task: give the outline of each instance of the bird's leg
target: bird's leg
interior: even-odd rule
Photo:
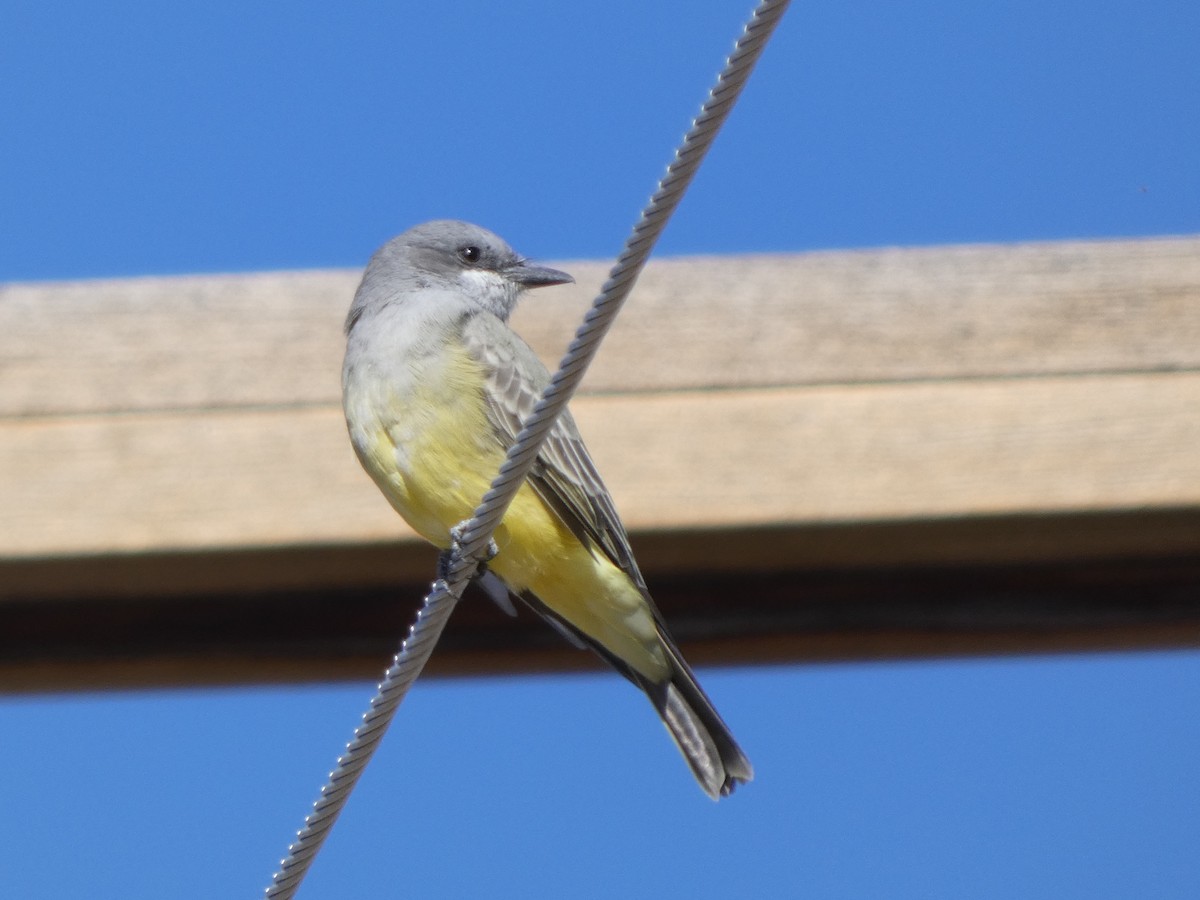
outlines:
[[[499,549],[494,540],[490,540],[485,550],[486,557],[477,563],[475,571],[471,577],[471,581],[482,589],[495,604],[509,616],[517,616],[517,611],[510,597],[509,590],[501,579],[489,570],[487,563],[498,554]],[[450,529],[452,544],[451,549],[444,551],[439,555],[438,566],[438,578],[448,582],[451,563],[456,553],[461,554],[463,537],[467,523],[465,521]]]
[[[439,556],[438,565],[438,577],[448,581],[450,564],[456,553],[461,554],[462,548],[462,541],[468,521],[464,521],[450,529],[450,535],[452,542],[451,548],[442,552]],[[480,578],[487,572],[487,563],[499,553],[499,549],[494,540],[489,540],[488,545],[484,551],[485,555],[478,563],[475,571],[471,578],[473,580]]]
[[[437,580],[444,582],[448,582],[450,565],[454,554],[453,548],[439,552],[437,566]]]

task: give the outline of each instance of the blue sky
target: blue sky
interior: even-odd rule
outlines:
[[[1200,652],[795,667],[701,671],[702,679],[757,765],[757,782],[719,806],[704,799],[638,693],[613,674],[421,683],[405,705],[300,896],[795,896],[848,898],[1200,896],[1200,806]],[[17,3],[0,8],[0,281],[361,265],[382,240],[425,218],[475,219],[539,258],[609,257],[616,252],[729,47],[750,4],[725,2],[437,4]],[[1200,230],[1200,6],[1193,2],[928,2],[795,4],[658,250],[673,254],[1194,233]],[[0,886],[12,897],[253,897],[265,884],[372,691],[363,685],[1,699]]]

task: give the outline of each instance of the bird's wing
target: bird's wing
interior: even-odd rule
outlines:
[[[584,545],[601,551],[626,572],[645,594],[645,585],[632,554],[627,535],[610,496],[586,448],[569,411],[564,411],[553,427],[528,478],[528,484]],[[465,319],[462,338],[469,352],[484,366],[487,376],[485,399],[487,414],[497,439],[505,451],[514,443],[525,419],[532,411],[550,376],[529,346],[500,320],[487,314],[476,314]]]

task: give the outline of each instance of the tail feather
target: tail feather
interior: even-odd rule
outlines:
[[[715,800],[732,792],[737,785],[753,780],[753,767],[710,701],[663,625],[659,623],[658,632],[671,669],[670,677],[662,681],[653,681],[635,670],[625,661],[567,621],[532,594],[522,593],[521,599],[560,631],[574,644],[591,648],[643,691],[651,701],[703,790]]]
[[[703,790],[714,800],[731,793],[737,785],[753,780],[753,767],[686,664],[671,643],[666,644],[672,650],[674,674],[671,681],[661,685],[643,684],[645,690]]]

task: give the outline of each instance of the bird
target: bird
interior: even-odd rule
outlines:
[[[542,362],[508,324],[511,312],[527,290],[574,282],[570,274],[526,260],[495,233],[464,221],[436,220],[413,227],[379,247],[368,263],[345,320],[346,350],[343,366],[343,405],[350,439],[359,461],[394,509],[420,536],[445,552],[453,546],[456,527],[470,518],[550,377]],[[647,695],[702,788],[714,801],[753,777],[753,767],[684,660],[648,590],[611,497],[568,410],[562,412],[527,478],[495,531],[486,573],[495,575],[512,594],[579,644],[592,649]]]

